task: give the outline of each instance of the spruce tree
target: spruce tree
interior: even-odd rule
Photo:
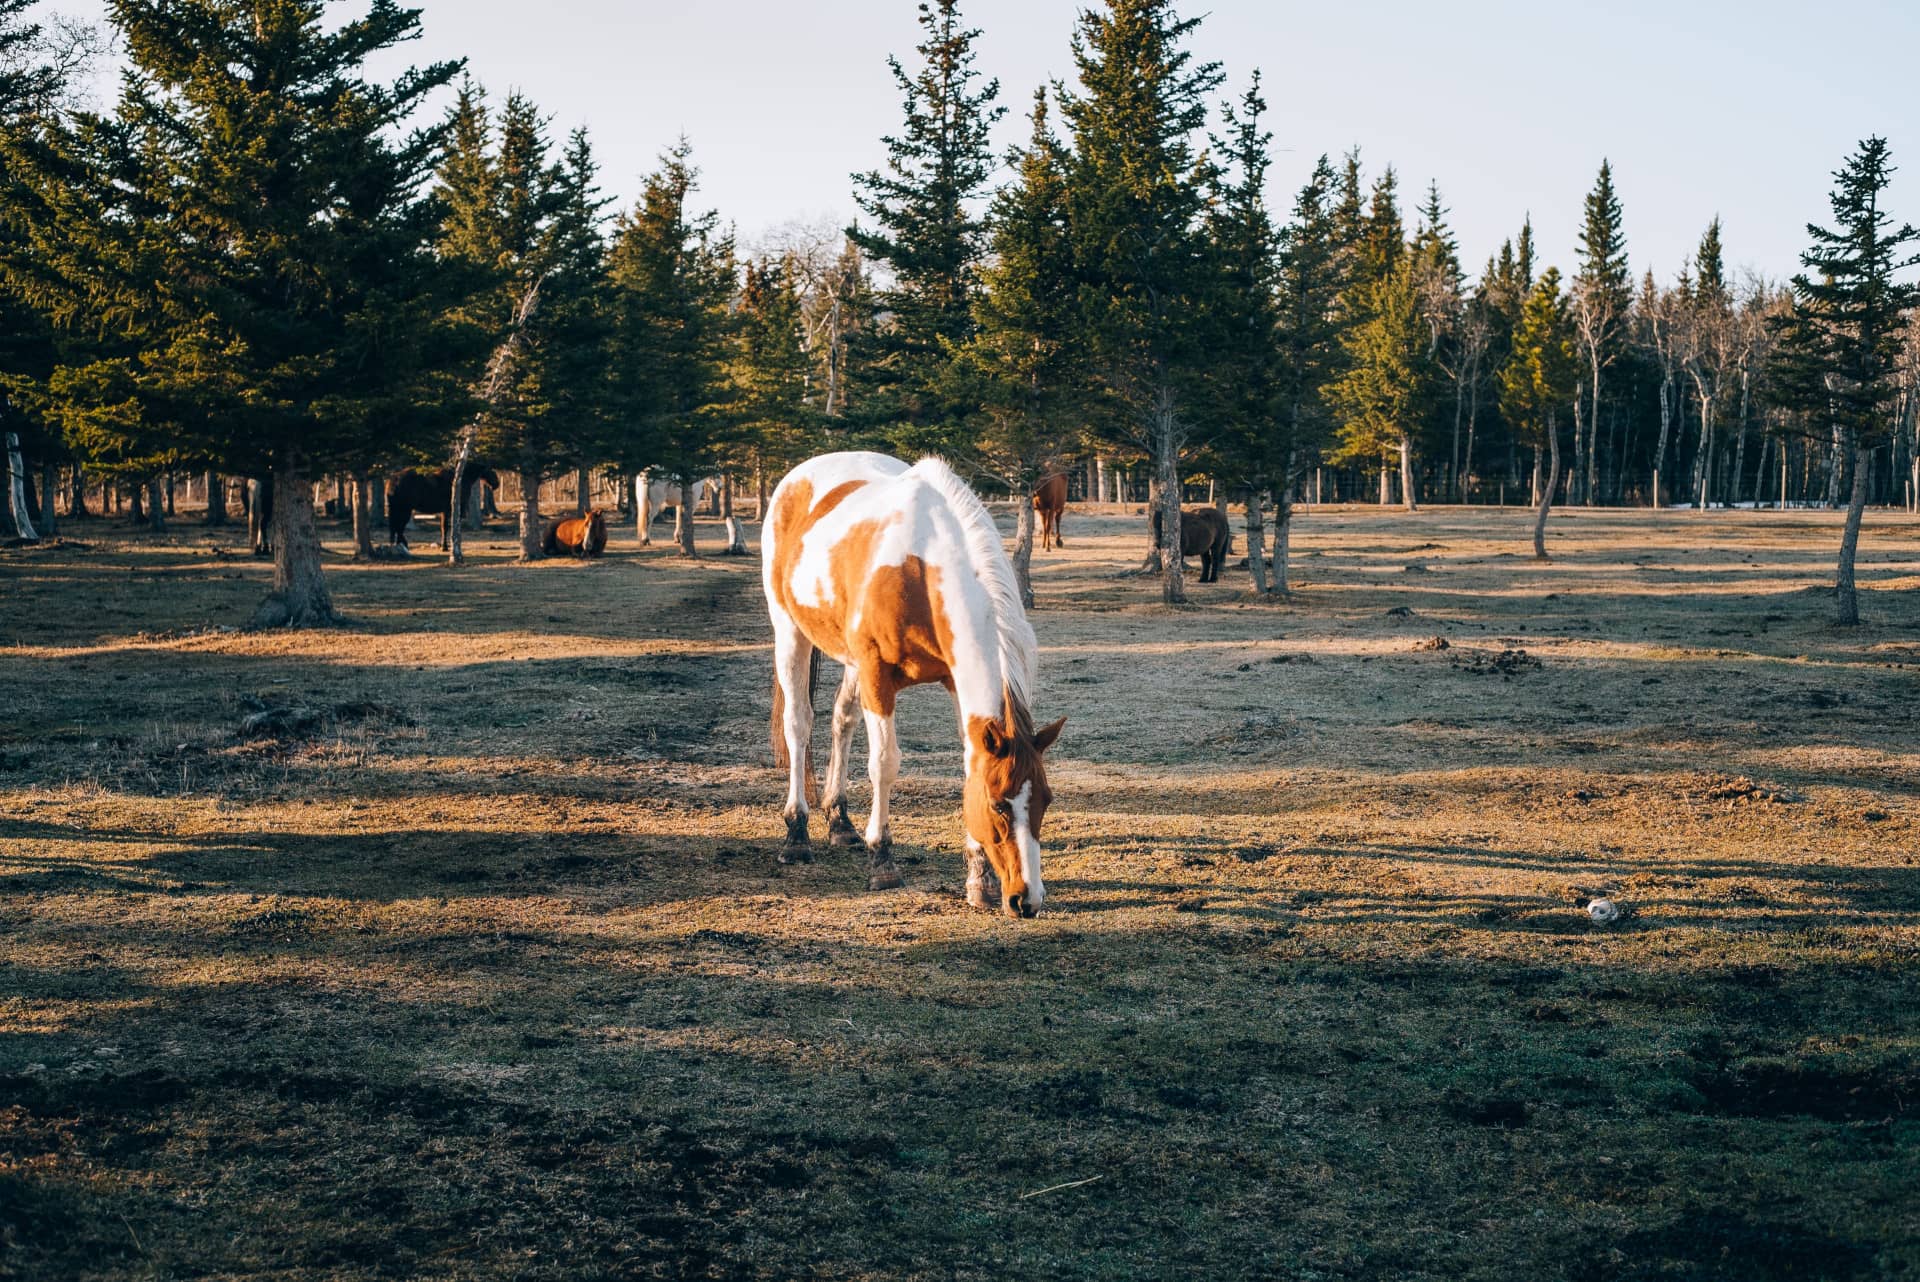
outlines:
[[[1069,412],[1077,399],[1077,366],[1074,349],[1077,294],[1068,224],[1066,155],[1049,128],[1046,93],[1035,92],[1030,142],[1009,159],[1016,178],[995,197],[989,216],[991,251],[974,308],[974,337],[958,350],[952,377],[956,393],[981,407],[970,459],[1010,490],[1015,502],[1017,523],[1013,562],[1026,605],[1032,606],[1030,567],[1034,525],[1033,488],[1056,468],[1074,440],[1077,421]]]
[[[1387,467],[1398,460],[1407,510],[1418,510],[1412,456],[1424,409],[1423,389],[1428,377],[1427,328],[1421,319],[1411,274],[1403,268],[1374,279],[1356,305],[1362,317],[1345,334],[1346,371],[1326,389],[1326,397],[1339,422],[1339,460],[1382,468],[1381,501],[1387,502]]]
[[[1104,420],[1112,440],[1145,453],[1155,469],[1162,526],[1163,600],[1184,603],[1183,565],[1179,554],[1180,470],[1193,434],[1190,405],[1200,397],[1212,351],[1211,293],[1218,283],[1202,221],[1207,194],[1206,175],[1194,138],[1206,123],[1206,98],[1222,80],[1217,63],[1196,63],[1184,43],[1200,20],[1177,17],[1170,0],[1109,0],[1103,8],[1082,13],[1072,46],[1080,87],[1062,95],[1062,108],[1073,135],[1067,202],[1079,282],[1078,321],[1095,380],[1112,408]]]
[[[804,346],[804,315],[797,265],[790,254],[747,262],[743,267],[731,377],[733,391],[730,408],[741,448],[755,468],[777,475],[806,458],[817,440],[812,428],[818,412],[809,402],[811,363]]]
[[[1600,425],[1603,371],[1619,358],[1633,300],[1633,289],[1622,225],[1622,206],[1614,190],[1610,162],[1603,160],[1594,187],[1585,200],[1583,226],[1579,236],[1580,266],[1572,286],[1571,313],[1580,347],[1587,363],[1587,387],[1590,409],[1575,439],[1575,466],[1581,477],[1580,491],[1588,504],[1596,501],[1599,476],[1598,429]]]
[[[595,462],[603,455],[604,275],[597,169],[587,137],[576,130],[558,162],[552,156],[544,118],[530,99],[511,93],[495,123],[478,88],[467,84],[449,114],[450,144],[440,167],[437,193],[443,212],[439,245],[444,259],[464,273],[468,300],[460,315],[490,354],[476,381],[477,413],[455,452],[454,494],[465,498],[464,464],[471,458],[487,458],[518,473],[522,502],[519,533],[522,560],[540,559],[543,531],[537,496],[544,477]],[[460,560],[457,540],[449,555]]]
[[[1262,121],[1267,108],[1258,71],[1237,103],[1223,108],[1224,135],[1213,138],[1213,148],[1221,159],[1206,225],[1220,272],[1215,327],[1218,337],[1212,381],[1216,392],[1209,412],[1222,423],[1210,450],[1214,475],[1244,488],[1248,495],[1248,562],[1256,593],[1267,592],[1264,507],[1275,480],[1291,480],[1292,443],[1280,426],[1285,412],[1286,373],[1278,337],[1283,313],[1279,284],[1281,238],[1265,202],[1271,138]]]
[[[1920,231],[1905,223],[1896,227],[1882,200],[1894,172],[1887,140],[1876,136],[1864,140],[1834,175],[1831,228],[1808,224],[1811,246],[1800,255],[1804,271],[1792,278],[1792,306],[1781,327],[1783,340],[1776,370],[1787,400],[1820,412],[1839,428],[1850,450],[1853,475],[1836,576],[1836,623],[1847,627],[1859,623],[1855,559],[1873,452],[1890,441],[1896,428],[1901,345],[1912,308],[1920,307],[1920,288],[1898,277],[1920,262]]]
[[[229,472],[274,473],[274,592],[254,617],[260,625],[324,623],[334,618],[313,523],[310,478],[353,461],[372,439],[432,438],[459,399],[421,394],[445,358],[445,279],[431,251],[434,211],[421,194],[440,144],[441,129],[409,130],[407,123],[426,97],[457,75],[458,63],[442,63],[402,73],[389,85],[366,79],[366,61],[416,36],[419,16],[389,0],[372,0],[365,16],[326,30],[320,0],[113,0],[129,66],[115,116],[81,114],[30,149],[10,149],[9,168],[32,193],[21,219],[32,235],[31,272],[11,276],[42,309],[103,348],[55,373],[52,384],[67,416],[81,418],[134,453],[171,449]]]
[[[1547,560],[1544,538],[1545,525],[1559,481],[1560,450],[1557,422],[1559,408],[1574,395],[1574,354],[1565,299],[1561,295],[1559,270],[1549,267],[1527,296],[1511,341],[1511,350],[1499,374],[1501,409],[1520,438],[1534,446],[1537,460],[1543,448],[1547,456],[1545,475],[1541,478],[1533,536],[1535,557]]]
[[[1337,179],[1324,154],[1296,198],[1291,216],[1281,235],[1278,281],[1280,300],[1276,340],[1280,352],[1278,437],[1272,453],[1287,460],[1286,470],[1275,477],[1276,510],[1273,591],[1283,595],[1289,592],[1288,564],[1294,488],[1320,461],[1332,438],[1333,422],[1324,391],[1344,367],[1343,322],[1339,301],[1346,289],[1347,263],[1333,196]]]
[[[617,460],[630,471],[649,470],[681,484],[675,537],[684,555],[695,556],[690,508],[692,486],[723,463],[731,446],[728,377],[733,344],[731,307],[737,283],[732,231],[721,229],[717,212],[696,213],[689,202],[697,188],[698,171],[691,163],[691,145],[684,138],[661,157],[660,168],[647,178],[639,205],[617,221],[609,256],[613,303],[614,409],[625,430],[613,443]]]
[[[911,75],[895,57],[888,62],[904,100],[902,133],[884,138],[888,156],[885,169],[854,175],[856,203],[873,225],[850,227],[848,234],[870,261],[883,265],[889,280],[876,302],[890,319],[872,335],[861,363],[861,418],[901,445],[940,444],[953,408],[942,403],[937,390],[949,348],[967,340],[985,232],[971,206],[986,189],[994,168],[990,131],[1005,111],[996,105],[998,81],[978,82],[973,44],[981,33],[966,26],[956,0],[933,0],[919,5],[921,67]]]

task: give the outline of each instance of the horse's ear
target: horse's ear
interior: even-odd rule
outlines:
[[[1037,731],[1034,736],[1034,743],[1037,751],[1043,753],[1047,751],[1057,739],[1065,724],[1067,718],[1063,717]]]
[[[993,721],[985,721],[981,733],[983,745],[990,754],[997,757],[1006,755],[1010,746],[1010,737]]]

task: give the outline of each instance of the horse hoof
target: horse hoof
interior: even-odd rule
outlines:
[[[871,892],[901,888],[904,884],[904,879],[895,865],[889,860],[887,863],[871,866],[868,885]]]
[[[980,885],[970,885],[967,890],[967,902],[973,907],[983,909],[989,908],[991,903],[986,894],[984,886]]]
[[[810,846],[804,845],[789,845],[781,847],[778,857],[778,862],[783,865],[804,864],[809,864],[813,862],[813,854]]]
[[[866,844],[862,834],[850,823],[834,823],[829,830],[829,843],[835,847],[845,847],[864,848]]]

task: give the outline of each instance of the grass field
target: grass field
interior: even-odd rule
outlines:
[[[1406,514],[1327,508],[1301,519],[1292,602],[1253,602],[1238,571],[1173,611],[1138,577],[1140,517],[1068,511],[1066,552],[1037,556],[1043,719],[1070,718],[1052,763],[1044,915],[1015,923],[963,903],[957,732],[937,689],[905,697],[895,828],[907,890],[868,894],[860,855],[778,867],[780,780],[766,743],[770,651],[756,563],[634,549],[627,531],[602,563],[514,565],[504,529],[483,536],[468,567],[328,564],[348,628],[290,635],[231,632],[264,593],[267,568],[188,524],[160,542],[96,521],[67,527],[82,543],[0,556],[0,1278],[973,1278],[1886,1279],[1920,1272],[1920,519],[1873,512],[1862,542],[1863,628],[1826,627],[1837,520],[1825,514],[1572,512],[1554,518],[1550,565],[1526,560],[1528,514],[1475,509]],[[1605,893],[1624,915],[1603,928],[1583,908]]]

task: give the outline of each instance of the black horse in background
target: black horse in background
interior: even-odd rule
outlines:
[[[1201,583],[1215,582],[1231,549],[1232,538],[1230,523],[1215,507],[1204,507],[1182,508],[1180,522],[1181,553],[1183,557],[1199,555],[1202,564]],[[1153,539],[1155,548],[1164,548],[1161,512],[1156,508],[1152,516]]]
[[[430,474],[423,474],[411,469],[401,472],[389,485],[387,500],[387,514],[391,544],[407,547],[406,530],[414,515],[438,515],[441,520],[440,547],[444,550],[449,546],[450,502],[454,468],[446,467]],[[475,482],[484,483],[490,491],[498,489],[498,476],[491,468],[473,460],[466,465],[460,508],[465,511],[472,498],[472,490]]]

